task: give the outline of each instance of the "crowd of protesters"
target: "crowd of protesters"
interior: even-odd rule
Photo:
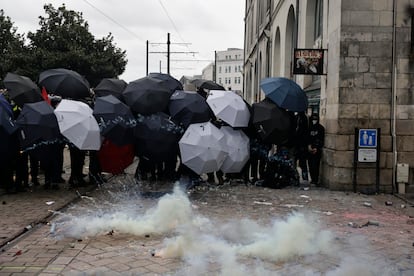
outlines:
[[[298,185],[300,178],[307,185],[310,176],[311,184],[319,186],[319,171],[325,132],[324,128],[319,122],[319,114],[313,114],[309,117],[303,112],[289,112],[292,120],[292,130],[289,140],[286,144],[277,146],[264,143],[260,138],[256,130],[251,126],[242,129],[250,139],[250,158],[240,173],[225,174],[220,171],[206,174],[207,180],[179,162],[179,154],[171,155],[169,159],[162,162],[156,162],[140,157],[135,175],[137,181],[145,180],[152,181],[174,181],[187,177],[189,188],[200,184],[205,181],[214,182],[220,185],[229,180],[236,179],[246,182],[276,188],[280,188],[290,185]],[[70,188],[82,187],[91,184],[101,184],[106,181],[102,174],[96,151],[79,150],[74,144],[61,142],[50,146],[50,155],[47,162],[37,159],[36,150],[23,151],[19,146],[19,140],[16,134],[11,155],[4,164],[0,164],[0,173],[1,187],[10,193],[27,191],[30,187],[40,186],[39,173],[45,173],[44,189],[60,189],[66,181],[62,176],[63,170],[63,152],[66,146],[70,153],[70,176],[67,181]],[[21,108],[11,101],[13,113],[11,117],[17,118]],[[89,156],[89,169],[88,174],[84,174],[86,155]],[[54,108],[59,102],[59,97],[51,97],[51,104]],[[219,128],[226,123],[215,119],[214,124]],[[93,108],[93,99],[84,99],[87,104]],[[301,176],[298,175],[297,166],[301,172]]]

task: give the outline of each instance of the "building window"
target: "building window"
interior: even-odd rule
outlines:
[[[220,65],[218,69],[220,70],[218,70],[220,74],[222,70],[221,66]]]
[[[222,79],[220,78],[218,80],[220,85],[221,83],[222,85]]]
[[[231,66],[228,66],[228,73],[231,73]]]
[[[314,34],[314,38],[315,40],[322,36],[323,26],[323,0],[317,0],[316,3],[315,7],[315,11]]]

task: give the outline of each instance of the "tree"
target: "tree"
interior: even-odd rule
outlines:
[[[111,77],[112,78],[117,77],[124,72],[127,61],[126,58],[126,52],[115,46],[113,42],[113,38],[111,34],[101,39],[96,39],[89,31],[89,25],[83,18],[82,13],[66,9],[64,4],[56,9],[50,4],[43,6],[47,17],[40,16],[39,20],[40,29],[35,32],[28,32],[34,64],[38,69],[39,73],[42,71],[53,68],[64,68],[76,71],[82,75],[94,86],[103,78]]]
[[[0,9],[0,56],[2,57],[2,61],[0,63],[0,78],[3,79],[8,72],[13,72],[24,75],[28,72],[28,65],[30,59],[29,50],[25,45],[24,36],[17,33],[17,28],[13,26],[14,24],[9,17],[4,15],[4,10]]]

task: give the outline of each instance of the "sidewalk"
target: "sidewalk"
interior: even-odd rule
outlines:
[[[46,190],[43,188],[44,180],[44,175],[40,173],[39,178],[40,186],[36,187],[31,187],[31,190],[14,194],[0,193],[0,219],[1,223],[0,230],[0,248],[20,235],[26,232],[39,223],[47,223],[48,219],[54,211],[60,210],[69,204],[75,201],[79,198],[79,194],[94,188],[90,186],[81,188],[74,190],[68,190],[68,181],[70,174],[70,161],[69,150],[65,147],[64,154],[64,163],[63,168],[65,173],[61,176],[66,180],[66,184],[61,184],[59,190]],[[88,157],[86,157],[85,164],[88,164]],[[84,170],[87,171],[87,166]]]

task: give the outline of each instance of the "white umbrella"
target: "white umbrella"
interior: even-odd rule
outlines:
[[[179,142],[179,145],[181,157],[181,162],[198,174],[213,172],[219,170],[227,155],[224,149],[225,145],[225,138],[223,133],[215,126],[210,121],[205,123],[190,124]]]
[[[59,127],[61,134],[77,147],[82,150],[99,150],[101,145],[101,141],[99,125],[93,115],[93,110],[85,103],[78,101],[63,99],[58,105],[54,111],[57,118]]]
[[[221,130],[225,137],[226,142],[226,146],[225,150],[227,151],[228,155],[221,166],[221,170],[225,173],[237,173],[241,171],[249,159],[250,157],[250,142],[248,136],[241,130],[235,130],[230,127],[222,127]]]
[[[210,107],[213,111],[216,116],[233,127],[247,127],[249,122],[250,117],[250,113],[247,105],[240,96],[232,91],[216,90],[210,90],[209,94],[207,98],[207,102]]]

